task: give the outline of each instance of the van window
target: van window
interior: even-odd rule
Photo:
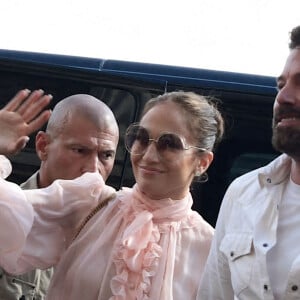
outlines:
[[[277,154],[271,153],[244,153],[236,158],[233,164],[229,174],[229,182],[233,181],[235,178],[255,169],[265,166],[278,156]]]

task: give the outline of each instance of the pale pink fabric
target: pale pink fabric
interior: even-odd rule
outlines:
[[[3,179],[8,177],[12,171],[12,167],[9,161],[5,156],[1,155],[0,156],[0,178],[4,178]]]
[[[191,210],[192,198],[190,194],[180,200],[165,199],[157,201],[145,197],[135,184],[134,189],[125,189],[118,192],[117,197],[88,222],[77,238],[70,245],[70,237],[74,232],[75,227],[87,212],[87,206],[93,207],[100,194],[102,200],[113,191],[94,174],[86,174],[74,181],[58,181],[48,189],[26,192],[15,186],[9,191],[7,182],[0,184],[0,207],[5,204],[10,208],[12,200],[2,196],[3,189],[19,201],[27,209],[23,215],[15,214],[14,210],[9,210],[22,232],[14,229],[14,238],[6,236],[4,241],[19,240],[14,249],[4,247],[0,254],[0,258],[5,267],[14,272],[23,271],[34,267],[45,268],[57,264],[48,294],[48,300],[79,300],[83,299],[96,300],[146,299],[161,300],[183,300],[195,299],[197,290],[208,253],[213,233],[212,227],[197,213]],[[13,226],[9,220],[0,218],[0,228]],[[12,260],[20,255],[16,265]],[[3,241],[0,232],[0,245]],[[31,205],[25,198],[31,199]]]

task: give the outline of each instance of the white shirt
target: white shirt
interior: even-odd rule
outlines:
[[[267,265],[267,254],[276,243],[276,237],[279,217],[278,208],[281,202],[285,182],[290,176],[291,160],[287,155],[282,155],[266,166],[244,175],[233,182],[227,191],[222,203],[217,223],[216,230],[211,249],[205,269],[202,282],[199,289],[197,299],[208,300],[217,300],[221,299],[228,300],[235,299],[246,300],[253,299],[257,300],[262,299],[271,300],[275,299],[271,287],[271,282]],[[287,300],[294,299],[300,299],[300,253],[298,252],[291,262],[291,267],[288,274],[283,298]],[[280,264],[284,264],[286,260],[285,255],[281,260]],[[284,248],[288,251],[289,244]]]
[[[269,252],[267,256],[267,263],[270,280],[273,293],[276,300],[284,299],[284,293],[286,288],[288,275],[293,262],[300,252],[300,243],[295,241],[300,241],[300,203],[299,199],[300,191],[300,185],[295,184],[290,178],[285,185],[283,192],[282,199],[279,205],[279,213],[276,244],[274,246]]]

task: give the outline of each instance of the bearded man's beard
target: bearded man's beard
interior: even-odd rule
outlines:
[[[294,157],[300,158],[300,128],[284,127],[280,127],[278,128],[273,119],[273,123],[272,128],[273,128],[272,143],[273,146],[277,151],[288,154],[289,156]]]

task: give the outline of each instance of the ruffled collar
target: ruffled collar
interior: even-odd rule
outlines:
[[[141,193],[137,185],[131,189],[123,189],[120,195],[121,206],[120,209],[124,212],[123,216],[124,220],[124,229],[120,239],[117,243],[113,255],[113,259],[116,269],[116,275],[111,282],[111,287],[113,295],[112,300],[149,299],[151,287],[151,279],[156,275],[158,267],[162,268],[164,267],[159,265],[163,250],[159,243],[161,235],[159,228],[164,226],[168,232],[180,221],[187,218],[192,205],[192,198],[190,194],[180,200],[165,199],[159,200],[152,200]]]
[[[128,198],[129,195],[131,200],[126,199],[127,203],[130,201],[130,205],[135,214],[144,211],[146,211],[152,214],[153,220],[156,223],[178,221],[185,217],[187,213],[191,208],[193,203],[191,195],[189,193],[185,198],[178,200],[172,200],[171,198],[167,198],[159,200],[154,200],[148,197],[140,191],[136,183],[132,189],[124,188],[124,198]]]

